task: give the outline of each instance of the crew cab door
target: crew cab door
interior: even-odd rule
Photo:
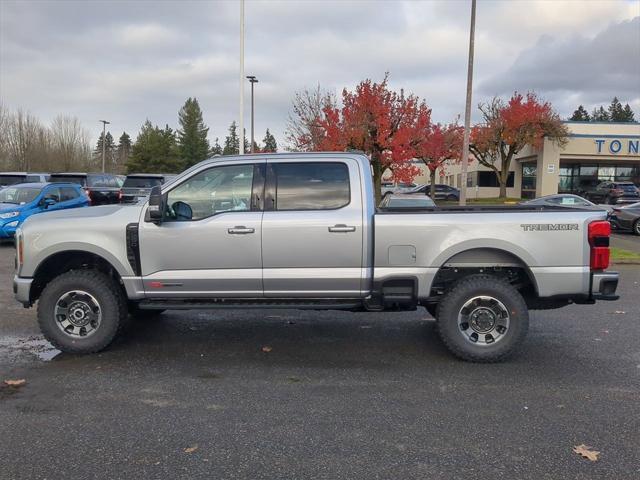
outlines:
[[[264,183],[264,161],[253,160],[247,163],[231,162],[220,162],[196,172],[188,178],[174,185],[165,193],[166,205],[164,218],[162,223],[140,222],[139,233],[141,267],[145,292],[148,297],[176,297],[185,298],[208,297],[262,297],[262,279],[261,230],[262,215],[261,206]]]
[[[349,298],[359,297],[361,288],[363,240],[363,210],[359,170],[356,160],[339,158],[301,161],[293,159],[269,161],[267,165],[267,180],[262,230],[263,275],[264,293],[266,297]]]

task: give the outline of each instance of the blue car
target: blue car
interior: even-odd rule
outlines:
[[[0,240],[13,238],[16,230],[29,216],[45,212],[73,208],[90,206],[90,202],[80,185],[69,183],[26,183],[6,187],[0,191]]]

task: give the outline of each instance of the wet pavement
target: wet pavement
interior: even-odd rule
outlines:
[[[157,321],[136,321],[129,332],[102,353],[88,356],[72,356],[55,351],[38,332],[34,310],[25,310],[12,300],[10,279],[14,249],[0,246],[0,383],[5,379],[26,379],[24,387],[0,387],[0,479],[139,478],[196,478],[449,479],[453,478],[520,479],[640,479],[640,301],[640,266],[622,265],[621,301],[532,313],[530,334],[517,357],[498,365],[474,365],[453,359],[439,342],[427,311],[377,314],[336,312],[256,311],[184,312],[163,314]],[[601,452],[597,463],[577,456],[571,449],[583,443]]]

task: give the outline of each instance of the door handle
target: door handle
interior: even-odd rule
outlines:
[[[255,232],[255,228],[248,228],[244,226],[236,226],[228,229],[228,233],[231,234],[251,234]]]
[[[356,228],[355,226],[348,226],[344,224],[337,224],[332,227],[328,227],[329,232],[336,233],[340,233],[355,232]]]

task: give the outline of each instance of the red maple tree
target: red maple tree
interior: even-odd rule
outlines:
[[[506,197],[506,186],[510,171],[510,164],[515,155],[528,145],[538,148],[542,146],[545,136],[562,148],[567,142],[568,130],[549,102],[541,102],[535,93],[529,92],[524,96],[516,92],[506,104],[500,99],[495,96],[490,103],[480,105],[479,108],[482,113],[483,121],[471,130],[470,149],[479,163],[491,169],[496,174],[500,188],[500,197]]]
[[[342,106],[328,105],[323,108],[321,117],[314,123],[324,132],[309,149],[319,151],[343,151],[347,149],[361,150],[369,157],[372,168],[376,201],[380,202],[382,176],[386,170],[391,170],[394,181],[409,182],[421,172],[412,162],[424,137],[428,135],[431,124],[431,111],[424,102],[414,95],[405,95],[402,90],[398,93],[388,89],[388,74],[381,83],[375,83],[368,79],[360,83],[353,92],[346,89],[342,91]]]
[[[434,199],[436,175],[438,169],[443,167],[446,161],[450,161],[459,162],[461,157],[464,128],[456,123],[445,125],[438,123],[431,126],[427,136],[424,136],[417,149],[417,157],[427,166],[430,176],[430,196]]]

